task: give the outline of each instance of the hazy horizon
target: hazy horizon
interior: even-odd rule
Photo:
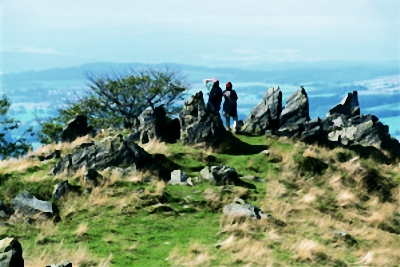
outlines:
[[[335,1],[324,0],[316,2],[304,1],[217,1],[121,1],[6,1],[1,3],[1,72],[32,70],[38,70],[56,67],[64,67],[96,62],[138,62],[152,64],[169,62],[210,67],[255,68],[264,64],[330,61],[372,61],[395,61],[400,59],[400,3],[396,1]]]

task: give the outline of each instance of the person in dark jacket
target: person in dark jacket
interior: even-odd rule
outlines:
[[[224,99],[225,100],[223,106],[223,116],[225,117],[226,121],[226,126],[227,130],[231,131],[230,124],[230,117],[233,117],[234,122],[233,127],[234,131],[236,129],[237,121],[238,121],[237,106],[237,101],[238,97],[236,91],[232,89],[232,84],[233,83],[229,82],[226,85],[226,89],[223,93]]]
[[[212,87],[209,93],[209,97],[207,105],[209,109],[213,112],[219,112],[222,100],[223,95],[222,90],[219,86],[219,81],[215,78],[211,79],[205,79],[204,82],[207,85],[205,86],[209,85],[209,82],[213,82]]]

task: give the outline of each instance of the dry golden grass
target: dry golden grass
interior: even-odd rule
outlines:
[[[163,154],[166,156],[170,156],[171,154],[168,147],[165,142],[161,142],[160,139],[156,138],[152,138],[148,143],[139,145],[147,152],[151,154],[156,154],[154,153]]]
[[[58,263],[64,260],[69,260],[73,266],[82,266],[90,262],[95,262],[99,260],[88,252],[87,248],[80,245],[78,245],[74,248],[65,248],[62,241],[58,244],[49,244],[44,248],[41,246],[35,247],[31,249],[24,249],[24,256],[25,266],[30,267],[41,267],[50,265],[53,263]],[[104,260],[100,260],[99,267],[110,267],[110,261]]]
[[[173,266],[211,266],[211,259],[209,248],[196,242],[193,242],[186,251],[182,253],[180,247],[174,247],[170,253],[167,261],[173,262]]]
[[[78,224],[77,230],[74,233],[75,236],[81,237],[87,233],[88,228],[88,224],[85,222]]]
[[[297,251],[296,259],[299,261],[305,261],[310,260],[308,261],[314,262],[325,257],[326,257],[325,251],[326,251],[325,247],[313,240],[312,240],[305,239],[300,242],[300,244],[295,244],[294,246],[296,247]]]
[[[14,158],[6,160],[0,160],[0,169],[4,169],[8,172],[15,172],[13,171],[21,172],[31,167],[38,166],[41,162],[35,159],[30,159],[26,157],[18,159]]]

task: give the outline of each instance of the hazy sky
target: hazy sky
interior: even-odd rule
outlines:
[[[52,56],[60,66],[67,64],[102,61],[156,63],[171,62],[197,65],[242,67],[279,61],[354,60],[400,60],[400,1],[373,0],[369,1],[348,0],[344,1],[330,0],[288,1],[150,1],[20,1],[2,0],[1,4],[1,50],[3,55],[21,55]],[[32,60],[32,69],[38,67]]]

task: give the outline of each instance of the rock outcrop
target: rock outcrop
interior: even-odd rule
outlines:
[[[72,263],[66,260],[64,260],[61,262],[56,264],[52,264],[48,266],[45,267],[72,267]]]
[[[81,137],[91,133],[92,129],[91,127],[88,127],[87,121],[87,117],[84,115],[78,115],[74,118],[67,122],[63,129],[61,137],[62,142],[72,142],[79,137]]]
[[[309,105],[307,93],[303,87],[299,87],[301,88],[295,92],[287,99],[285,108],[283,109],[279,119],[280,127],[278,131],[277,135],[282,136],[294,136],[299,137],[304,130],[306,122],[310,121],[309,112]]]
[[[225,129],[219,113],[216,113],[208,110],[204,102],[203,95],[201,91],[191,97],[189,100],[185,102],[182,110],[179,115],[180,127],[180,139],[185,145],[198,144],[202,143],[211,146],[215,146],[221,143],[225,134]]]
[[[358,99],[358,95],[357,91],[353,91],[352,93],[348,93],[348,95],[344,97],[340,103],[328,111],[327,116],[327,117],[334,116],[343,115],[347,117],[351,117],[355,116],[360,115],[360,109]]]
[[[135,143],[127,141],[120,135],[113,137],[109,137],[104,139],[98,143],[86,143],[86,145],[81,145],[75,148],[72,154],[68,154],[55,165],[52,171],[53,174],[60,174],[64,172],[75,172],[83,167],[87,169],[104,170],[105,168],[114,166],[124,168],[135,166],[136,169],[140,169],[146,167],[152,167],[153,159],[145,150]]]
[[[65,180],[65,181],[59,183],[55,185],[53,191],[52,195],[54,200],[56,200],[60,199],[63,195],[67,194],[69,186],[68,181],[69,180]]]
[[[28,191],[24,191],[19,194],[13,199],[10,202],[11,207],[17,212],[20,213],[29,218],[35,217],[36,218],[42,218],[46,219],[51,218],[53,214],[52,203],[48,201],[43,201],[38,199]]]
[[[8,209],[0,199],[0,220],[7,220],[13,212],[11,211],[13,210]]]
[[[16,238],[8,238],[7,236],[7,238],[0,240],[0,267],[24,267],[24,263],[22,246],[21,245]]]
[[[264,97],[263,101],[259,103],[256,107],[254,107],[250,114],[246,119],[244,123],[243,127],[241,127],[241,131],[250,133],[261,134],[265,133],[265,131],[270,130],[273,132],[279,128],[279,118],[281,114],[282,110],[282,93],[279,87],[273,87],[269,89]]]
[[[166,112],[163,106],[160,106],[153,109],[152,108],[148,108],[141,113],[136,123],[133,128],[133,132],[128,138],[129,140],[134,141],[139,141],[143,144],[148,143],[151,139],[156,138],[162,141],[173,142],[179,138],[180,128],[178,119],[170,120],[166,117]]]

